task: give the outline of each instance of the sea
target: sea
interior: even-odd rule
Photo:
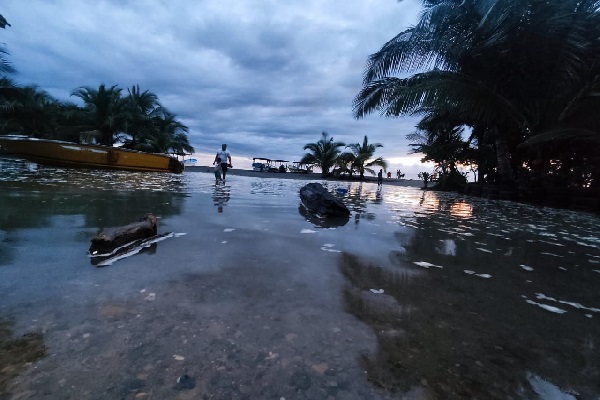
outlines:
[[[299,191],[308,181],[228,175],[226,182],[217,182],[208,172],[146,173],[50,168],[12,158],[0,158],[0,399],[600,399],[600,217],[591,214],[386,184],[316,180],[347,205],[351,217],[331,220],[313,215],[302,206]],[[90,254],[91,239],[103,229],[135,223],[149,213],[157,217],[158,236],[101,259]]]

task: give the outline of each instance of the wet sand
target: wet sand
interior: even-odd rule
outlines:
[[[308,180],[315,181],[349,182],[361,182],[360,178],[354,177],[351,179],[347,178],[343,179],[331,177],[327,178],[323,178],[320,173],[294,173],[288,172],[284,173],[266,172],[261,172],[249,170],[235,169],[228,170],[228,174],[234,175],[260,178],[283,179]],[[420,188],[423,187],[423,182],[419,180],[406,179],[384,178],[383,180],[383,184],[388,185],[414,187]],[[186,166],[185,172],[208,172],[212,173],[211,166]],[[377,183],[377,177],[375,176],[365,175],[363,182],[368,183]]]

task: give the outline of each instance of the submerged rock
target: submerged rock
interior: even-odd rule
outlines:
[[[302,203],[306,209],[320,217],[347,217],[351,214],[349,210],[342,201],[329,192],[319,183],[310,183],[300,188],[300,196]]]

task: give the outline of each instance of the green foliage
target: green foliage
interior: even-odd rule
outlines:
[[[323,178],[329,176],[331,168],[335,165],[337,158],[340,153],[339,148],[345,146],[345,144],[341,142],[334,142],[333,137],[330,137],[326,132],[322,132],[320,140],[314,143],[308,143],[302,149],[310,151],[304,155],[300,162],[304,164],[317,166],[321,169]]]
[[[128,96],[122,96],[122,89],[115,85],[110,87],[102,84],[97,88],[81,87],[74,90],[72,95],[83,100],[83,107],[70,103],[61,103],[36,87],[20,87],[7,78],[1,78],[0,83],[0,133],[17,133],[42,138],[59,139],[77,142],[85,138],[89,141],[97,140],[100,144],[111,145],[122,140],[124,148],[160,153],[173,153],[180,154],[191,153],[195,150],[189,143],[187,135],[189,128],[177,120],[176,115],[161,106],[156,95],[148,90],[142,92],[137,84],[128,89]]]
[[[354,100],[354,114],[358,119],[376,110],[385,116],[419,115],[441,117],[452,127],[470,126],[480,140],[470,140],[470,144],[482,146],[481,151],[472,152],[455,141],[455,149],[449,140],[416,143],[419,149],[427,150],[426,157],[459,160],[468,155],[490,170],[488,176],[496,174],[499,181],[509,181],[514,178],[514,170],[522,164],[534,165],[539,173],[547,173],[550,163],[565,163],[565,147],[578,152],[586,152],[579,144],[588,143],[585,162],[593,163],[600,131],[600,44],[597,28],[600,24],[600,10],[596,1],[486,0],[442,1],[423,1],[424,11],[418,23],[395,37],[369,58],[364,78],[363,88]],[[551,152],[554,148],[553,154],[546,159],[538,159],[540,149]],[[424,136],[439,134],[439,130],[427,127]],[[488,161],[490,147],[496,162]],[[398,77],[408,72],[409,77]]]
[[[346,147],[350,148],[354,158],[352,162],[351,170],[355,170],[360,174],[360,178],[364,180],[364,175],[365,171],[375,175],[375,171],[370,167],[377,166],[387,170],[387,164],[383,158],[379,157],[372,159],[377,148],[383,147],[383,145],[379,143],[368,143],[368,138],[365,134],[362,144],[360,143],[351,144]]]

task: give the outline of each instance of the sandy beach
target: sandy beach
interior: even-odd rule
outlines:
[[[240,176],[267,178],[304,180],[324,180],[342,182],[360,182],[361,180],[357,177],[353,177],[352,179],[328,178],[323,178],[320,173],[292,173],[288,172],[284,173],[264,172],[259,172],[250,170],[236,169],[228,169],[228,174]],[[387,185],[415,187],[423,187],[423,182],[419,180],[388,178],[384,178],[383,183]],[[211,166],[186,166],[185,172],[212,172]],[[377,176],[365,175],[363,182],[377,182]]]

